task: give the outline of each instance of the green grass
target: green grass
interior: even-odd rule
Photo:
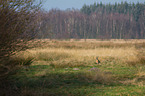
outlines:
[[[15,62],[19,62],[21,65],[31,61],[31,65],[26,67],[21,66],[18,70],[16,70],[15,74],[8,77],[5,83],[1,83],[0,89],[0,95],[5,96],[5,95],[32,96],[145,96],[145,68],[144,59],[142,54],[144,51],[138,56],[135,49],[130,45],[126,50],[119,48],[107,48],[88,49],[84,49],[88,47],[87,46],[83,49],[77,48],[81,45],[76,45],[77,47],[68,48],[40,48],[32,49],[19,53],[12,57]],[[99,59],[101,61],[100,65],[95,63],[95,54],[96,54],[99,53]],[[66,43],[62,42],[62,45],[66,46]],[[136,59],[139,58],[140,55],[142,59]],[[128,52],[135,52],[133,53],[126,53]],[[104,54],[107,53],[107,55]],[[58,45],[53,45],[56,46]]]
[[[102,96],[102,95],[105,96],[124,95],[128,95],[132,96],[133,95],[138,96],[142,96],[145,94],[144,91],[144,86],[135,85],[129,84],[125,84],[119,83],[118,79],[122,80],[121,79],[125,80],[127,79],[131,79],[135,78],[135,71],[134,73],[135,68],[130,68],[130,71],[131,69],[133,73],[128,73],[127,68],[120,68],[120,69],[119,73],[117,70],[109,69],[113,76],[114,75],[110,81],[110,77],[106,78],[104,78],[104,76],[108,76],[108,74],[103,74],[103,76],[97,76],[99,77],[94,79],[94,78],[98,73],[101,74],[102,74],[102,72],[98,72],[97,74],[97,71],[93,72],[87,70],[93,67],[79,67],[80,70],[73,70],[73,68],[67,68],[69,69],[63,68],[54,68],[48,65],[32,65],[28,70],[24,69],[21,69],[17,74],[12,77],[13,81],[15,84],[16,88],[20,88],[21,94],[25,96],[29,95],[32,96],[40,96],[44,95],[49,96],[55,95],[55,96],[59,95],[60,96],[67,96],[71,95],[76,96]],[[96,67],[103,70],[100,65],[93,65]],[[100,77],[102,81],[99,81],[98,78],[100,79]],[[103,78],[105,79],[104,82],[102,78]],[[106,79],[108,82],[105,81]],[[133,77],[128,77],[131,76]],[[114,81],[115,79],[115,83]]]

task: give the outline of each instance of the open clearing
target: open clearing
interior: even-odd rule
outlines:
[[[22,51],[11,57],[12,61],[19,62],[21,67],[22,64],[26,66],[17,70],[16,74],[9,77],[11,83],[8,90],[3,89],[1,95],[8,94],[14,94],[24,96],[117,96],[145,96],[145,40],[111,40],[107,41],[93,40],[70,40],[66,41],[50,40],[34,40],[26,43],[30,47],[27,51]],[[95,64],[96,57],[98,57],[101,62],[100,64]],[[29,66],[27,66],[30,60],[32,64]]]

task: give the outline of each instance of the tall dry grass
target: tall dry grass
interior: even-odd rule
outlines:
[[[99,41],[93,40],[79,41],[69,40],[71,41],[64,41],[52,40],[52,41],[45,39],[47,40],[37,40],[29,41],[27,44],[27,46],[31,47],[31,48],[25,51],[20,52],[16,54],[13,58],[21,60],[29,60],[30,58],[34,58],[35,64],[38,64],[43,62],[43,64],[49,65],[49,64],[55,67],[71,67],[82,66],[86,66],[94,64],[96,57],[99,57],[99,59],[102,63],[103,64],[107,64],[108,61],[117,59],[118,61],[119,62],[125,65],[125,64],[130,66],[131,65],[135,66],[139,64],[144,64],[145,62],[145,56],[143,55],[145,52],[144,45],[145,47],[144,40],[119,40]]]
[[[127,48],[104,48],[86,49],[75,49],[57,48],[42,48],[30,49],[24,52],[21,52],[14,56],[13,58],[23,58],[25,59],[30,58],[34,58],[35,61],[49,61],[45,64],[50,64],[61,67],[72,66],[70,67],[77,66],[81,66],[90,65],[94,63],[95,62],[95,58],[98,57],[102,61],[106,60],[104,59],[110,57],[120,59],[121,62],[137,62],[138,60],[137,54],[138,54],[135,48],[133,47],[129,47]]]

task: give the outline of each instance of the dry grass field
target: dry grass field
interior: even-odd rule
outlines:
[[[16,90],[15,94],[25,96],[84,96],[126,96],[141,96],[145,95],[145,40],[97,40],[93,39],[79,40],[70,39],[72,40],[51,40],[46,39],[42,40],[35,40],[27,42],[26,45],[30,48],[20,52],[11,57],[12,61],[19,62],[20,67],[22,65],[26,66],[19,69],[16,75],[10,77],[14,83],[11,87],[11,89]],[[101,64],[95,64],[96,57],[99,57]],[[6,94],[4,90],[2,94]],[[14,92],[9,92],[12,93]]]

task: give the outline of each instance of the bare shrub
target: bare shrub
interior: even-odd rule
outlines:
[[[0,74],[0,78],[1,78],[5,75],[9,73],[10,70],[8,69],[12,69],[11,64],[14,68],[14,66],[9,59],[11,55],[13,55],[16,51],[20,51],[21,50],[26,49],[25,45],[22,44],[27,40],[29,40],[35,37],[35,32],[37,28],[37,24],[38,20],[36,15],[39,7],[39,5],[35,5],[33,4],[35,0],[0,0],[0,70],[2,70],[6,68],[7,70],[6,72],[1,72]]]

